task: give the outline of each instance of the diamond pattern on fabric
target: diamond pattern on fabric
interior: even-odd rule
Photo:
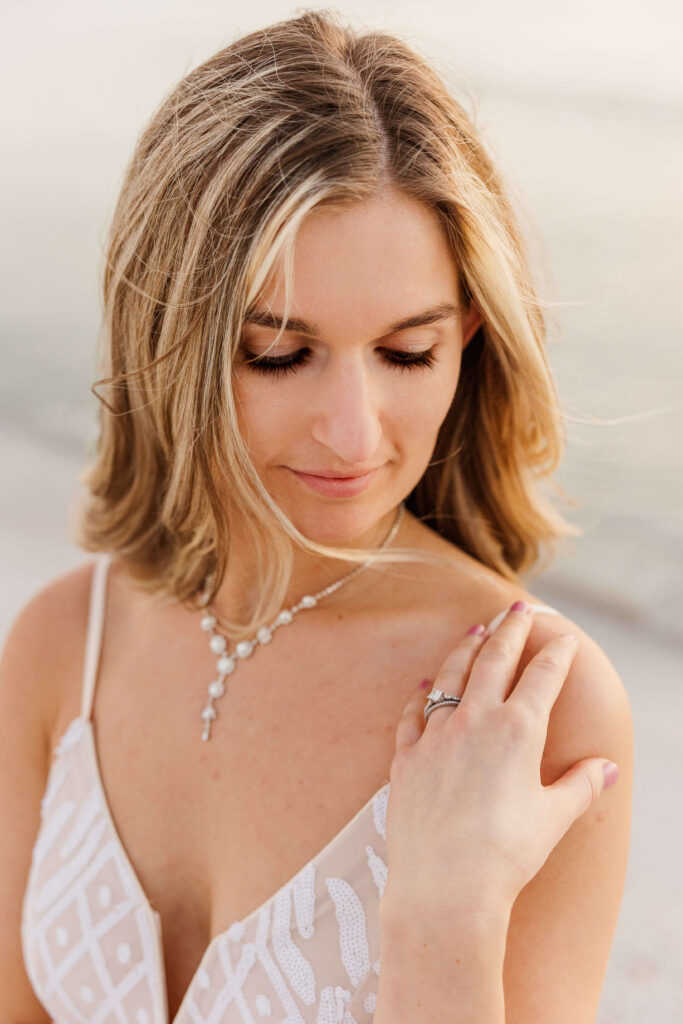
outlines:
[[[379,971],[379,903],[387,881],[386,828],[389,787],[388,781],[306,866],[259,907],[210,941],[172,1023],[168,1017],[160,914],[152,908],[124,848],[111,815],[98,764],[91,713],[104,612],[105,586],[109,555],[96,562],[91,592],[81,714],[69,723],[56,746],[40,808],[40,821],[22,905],[21,938],[26,971],[38,998],[55,1024],[257,1024],[369,1024],[375,1011]],[[536,610],[559,614],[546,606],[534,606]]]
[[[152,908],[131,865],[111,817],[99,772],[91,721],[78,717],[68,725],[56,747],[41,806],[40,819],[22,910],[22,945],[27,972],[39,1000],[58,1024],[169,1024],[159,916]],[[242,1024],[261,1021],[284,1024],[316,1024],[331,1021],[347,1024],[368,1024],[372,1019],[378,975],[379,930],[378,909],[386,875],[384,836],[388,783],[366,803],[326,847],[259,908],[212,940],[193,978],[173,1024]],[[363,989],[359,1007],[349,1008],[360,985]]]

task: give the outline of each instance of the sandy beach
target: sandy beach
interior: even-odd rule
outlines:
[[[341,1],[336,7],[371,26],[401,31],[440,62],[440,71],[473,118],[518,207],[541,285],[539,295],[550,326],[547,354],[567,428],[567,451],[556,478],[577,505],[559,509],[585,534],[564,544],[552,566],[526,583],[530,591],[574,620],[601,645],[621,676],[632,704],[635,735],[635,778],[631,848],[626,888],[596,1024],[680,1024],[683,1020],[683,822],[680,811],[683,768],[683,411],[681,396],[681,167],[683,163],[681,44],[681,7],[667,0],[657,5],[543,3],[535,0],[456,7],[430,3],[381,5]],[[95,371],[104,240],[126,165],[141,127],[173,82],[241,31],[293,13],[284,0],[255,0],[244,14],[212,0],[116,5],[76,0],[54,6],[8,5],[5,60],[0,71],[10,103],[2,130],[9,158],[3,162],[1,271],[5,290],[0,318],[0,643],[18,611],[44,584],[91,557],[72,544],[70,525],[97,405],[89,390]]]

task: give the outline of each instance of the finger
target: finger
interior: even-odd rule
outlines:
[[[561,809],[558,841],[578,818],[584,814],[599,798],[604,789],[616,782],[618,777],[618,766],[604,758],[590,757],[577,762],[569,769],[551,786],[545,787],[546,791]]]
[[[420,692],[411,698],[406,705],[399,721],[396,732],[396,752],[417,742],[431,720],[447,711],[452,712],[456,708],[452,705],[446,708],[437,708],[430,714],[427,724],[424,719],[424,711],[427,695],[434,686],[458,697],[464,688],[464,681],[470,668],[472,660],[486,636],[484,625],[479,623],[474,629],[484,630],[480,633],[468,632],[446,659],[434,683],[424,680],[420,685]]]
[[[396,754],[402,749],[415,744],[422,734],[425,724],[423,714],[427,690],[424,690],[417,695],[412,697],[404,709],[396,729],[395,748]]]
[[[434,682],[434,690],[443,690],[447,694],[462,698],[473,663],[488,635],[483,624],[478,624],[470,629],[446,658]],[[457,705],[445,705],[434,708],[430,713],[425,728],[433,728],[435,724],[441,724],[457,709]]]
[[[467,699],[470,704],[480,703],[487,704],[504,701],[510,689],[533,622],[533,607],[526,602],[517,601],[508,609],[508,613],[482,646],[472,666],[467,686]]]
[[[544,644],[525,667],[513,691],[508,698],[508,702],[524,705],[534,716],[541,719],[547,726],[551,710],[564,684],[573,659],[578,649],[578,637],[573,634],[564,634],[552,638]]]

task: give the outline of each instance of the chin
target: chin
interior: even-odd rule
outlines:
[[[357,540],[375,528],[377,524],[387,513],[386,501],[372,500],[356,497],[351,499],[310,501],[306,503],[306,507],[300,502],[289,508],[282,502],[280,506],[298,530],[310,540],[322,544],[353,546]]]

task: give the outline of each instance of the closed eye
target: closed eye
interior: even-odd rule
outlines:
[[[283,375],[294,371],[308,362],[311,355],[311,348],[303,348],[285,356],[275,357],[260,356],[245,349],[244,354],[245,358],[242,364],[251,370],[262,374]],[[384,358],[388,365],[398,368],[402,371],[413,369],[428,368],[432,367],[435,361],[434,348],[419,352],[409,352],[384,348],[379,350],[384,353]]]

